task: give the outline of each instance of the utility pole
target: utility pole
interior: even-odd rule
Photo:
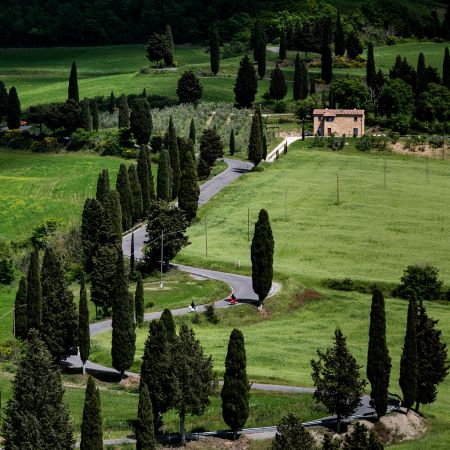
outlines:
[[[205,254],[207,257],[208,253],[208,242],[207,225],[207,217],[205,214]]]
[[[384,189],[386,189],[387,185],[387,162],[385,158],[384,163]]]
[[[164,287],[163,282],[163,254],[164,236],[164,232],[162,229],[161,240],[161,254],[160,259],[161,257],[160,264],[160,289],[162,289]]]
[[[13,310],[13,341],[14,357],[14,361],[17,361],[17,356],[16,337],[16,308],[14,305]]]
[[[339,173],[337,173],[336,183],[337,181],[336,188],[336,193],[337,205],[339,205],[340,201],[340,197],[339,193],[340,195],[339,188]]]
[[[248,206],[248,221],[247,226],[248,224],[247,229],[247,239],[249,243],[250,240],[250,210]]]
[[[426,160],[426,180],[428,184],[429,182],[429,159],[427,155]]]
[[[285,194],[285,220],[288,221],[288,213],[287,206],[288,192],[286,187]]]

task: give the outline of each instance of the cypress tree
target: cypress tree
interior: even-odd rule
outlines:
[[[108,109],[108,111],[111,113],[109,114],[113,114],[116,109],[116,101],[115,96],[113,91],[112,90],[109,98]]]
[[[71,69],[69,80],[68,91],[68,100],[73,100],[78,103],[79,101],[78,79],[77,74],[77,68],[75,60],[72,64]]]
[[[83,376],[85,373],[85,362],[89,359],[90,349],[90,338],[89,317],[89,313],[88,302],[85,283],[85,277],[83,272],[80,279],[80,291],[79,308],[78,337],[79,350],[80,358],[83,364]]]
[[[248,149],[248,159],[253,162],[257,166],[262,159],[263,155],[263,150],[262,135],[260,127],[260,122],[257,112],[253,116],[252,121],[249,140]]]
[[[316,450],[315,441],[311,433],[304,428],[300,419],[291,413],[282,418],[281,422],[277,426],[277,430],[270,450],[285,450],[289,449]]]
[[[16,294],[14,308],[14,325],[15,337],[25,340],[27,337],[28,332],[27,319],[27,280],[25,276],[22,276],[19,285],[18,290]]]
[[[7,113],[8,99],[9,97],[8,92],[6,88],[4,83],[0,80],[0,123],[4,117],[6,117]]]
[[[235,140],[234,129],[232,129],[230,133],[229,146],[230,151],[230,155],[233,156],[235,152]]]
[[[309,77],[308,72],[308,68],[304,61],[302,61],[301,66],[301,72],[302,82],[301,86],[302,88],[301,95],[301,99],[304,99],[308,97]]]
[[[315,78],[313,77],[311,78],[310,89],[310,93],[311,95],[316,93]]]
[[[141,185],[139,179],[137,170],[135,165],[133,164],[128,167],[128,173],[129,181],[133,199],[133,223],[137,223],[143,216],[143,201]]]
[[[115,245],[119,248],[121,248],[122,238],[122,218],[120,202],[120,197],[117,191],[113,190],[106,194],[103,210],[103,215],[102,226],[99,233],[99,238],[102,243]]]
[[[175,49],[173,37],[170,25],[166,25],[166,27],[165,34],[168,46],[168,49],[164,57],[164,59],[166,66],[171,67],[174,65],[174,51]]]
[[[172,197],[171,192],[171,175],[170,158],[169,154],[167,150],[162,150],[160,154],[160,158],[158,167],[157,182],[157,196],[159,200],[170,201]]]
[[[124,93],[119,97],[118,104],[118,128],[129,128],[130,126],[130,111],[128,103],[127,97]]]
[[[347,40],[347,56],[352,59],[356,58],[362,53],[363,49],[362,45],[356,33],[355,32],[351,32],[348,37]]]
[[[234,440],[237,436],[237,430],[243,427],[248,419],[249,411],[250,386],[248,380],[246,370],[246,356],[244,340],[244,336],[240,330],[234,329],[231,333],[225,363],[224,385],[221,392],[222,404],[222,413],[225,423],[232,429]]]
[[[293,97],[294,101],[300,100],[302,95],[303,89],[302,85],[303,79],[301,71],[301,64],[299,54],[297,51],[294,68],[294,74],[293,93]]]
[[[196,216],[200,191],[198,184],[197,170],[196,165],[191,153],[187,153],[186,158],[186,163],[181,176],[181,188],[178,197],[178,205],[181,210],[183,210],[189,222],[191,222]]]
[[[366,70],[366,82],[368,86],[368,87],[372,87],[375,79],[376,77],[376,70],[373,45],[374,44],[370,43],[368,45],[368,54]]]
[[[177,141],[177,136],[173,120],[171,115],[168,130],[168,148],[170,159],[170,166],[172,170],[172,174],[171,179],[172,183],[171,186],[172,190],[171,191],[172,199],[177,198],[180,188],[180,181],[181,175],[179,153]]]
[[[94,101],[92,104],[92,129],[96,131],[100,130],[99,129],[99,115],[98,106],[96,102]]]
[[[149,164],[150,159],[148,154],[148,150],[144,148],[141,148],[139,154],[137,164],[137,172],[140,185],[141,189],[142,200],[143,216],[146,216],[148,214],[150,206],[153,196],[153,178],[151,172],[151,168]]]
[[[258,74],[261,80],[264,78],[266,71],[266,61],[267,57],[266,52],[266,42],[264,38],[261,38],[258,43],[259,50],[258,51],[258,55],[257,66]]]
[[[417,70],[416,75],[417,73],[417,79],[416,86],[412,89],[416,88],[417,92],[417,93],[421,93],[425,91],[427,87],[428,80],[427,79],[427,72],[425,62],[425,58],[424,54],[420,51],[418,58]]]
[[[189,134],[189,138],[193,143],[195,146],[196,142],[196,131],[194,119],[193,117],[191,120]]]
[[[442,24],[442,37],[447,40],[450,40],[450,4],[448,1],[447,3],[447,7]]]
[[[418,361],[417,346],[416,323],[417,325],[417,302],[415,293],[412,294],[409,302],[406,332],[400,366],[400,375],[399,382],[403,395],[403,400],[402,404],[409,410],[416,400],[417,396]]]
[[[264,300],[267,296],[272,286],[273,268],[274,241],[267,211],[261,208],[255,227],[251,248],[252,272],[252,281],[253,289],[259,298],[259,306],[262,306]]]
[[[416,406],[416,411],[419,411],[420,404],[428,404],[432,403],[436,400],[437,392],[437,387],[445,378],[448,374],[449,368],[447,357],[447,346],[442,339],[442,334],[440,330],[436,328],[438,321],[428,317],[424,306],[421,299],[418,307],[417,328],[418,373],[417,385]]]
[[[73,428],[70,418],[69,409],[64,400],[64,387],[62,382],[60,370],[55,366],[45,345],[39,337],[38,332],[34,330],[29,334],[24,356],[19,360],[16,373],[12,382],[12,396],[8,403],[3,416],[2,433],[4,440],[3,444],[6,449],[23,449],[25,444],[27,449],[40,450],[73,450],[75,443],[73,436]]]
[[[85,397],[81,427],[81,435],[80,450],[103,450],[103,439],[102,422],[100,396],[100,392],[96,385],[93,377],[89,375],[85,392]]]
[[[200,141],[200,158],[208,164],[210,168],[213,167],[217,159],[224,157],[224,148],[222,140],[220,136],[214,128],[205,128],[202,133]]]
[[[9,129],[20,129],[21,109],[20,103],[17,92],[15,87],[11,87],[8,97],[7,112],[7,125]]]
[[[134,239],[134,233],[133,231],[131,235],[130,252],[130,276],[131,278],[134,277],[135,267],[135,258]]]
[[[323,34],[323,38],[321,50],[321,78],[326,84],[330,84],[332,79],[332,58],[331,51],[329,43],[329,23],[326,22],[324,25]]]
[[[91,274],[93,267],[93,258],[96,253],[99,243],[99,232],[102,225],[102,219],[103,213],[101,204],[95,199],[88,198],[85,202],[82,215],[81,236],[83,251],[83,263],[84,269],[87,274]]]
[[[87,131],[92,131],[93,123],[91,114],[90,110],[89,101],[87,98],[84,98],[81,105],[81,127],[83,128]]]
[[[152,405],[148,388],[145,383],[141,383],[139,395],[138,414],[138,418],[136,424],[136,450],[156,450],[156,441],[154,431],[154,419]]]
[[[386,414],[388,403],[388,393],[391,365],[391,361],[386,340],[386,328],[385,305],[384,299],[381,291],[376,287],[373,292],[372,303],[370,317],[369,339],[367,363],[367,377],[371,385],[371,398],[378,417],[379,418]]]
[[[286,31],[283,30],[280,35],[279,57],[279,58],[282,62],[283,61],[286,59],[287,47],[287,40]]]
[[[121,164],[119,170],[117,177],[116,184],[116,189],[119,194],[120,198],[121,211],[122,221],[122,230],[128,230],[132,227],[133,223],[134,210],[133,205],[133,194],[131,190],[129,178],[127,169],[125,164]]]
[[[211,169],[208,163],[201,157],[200,157],[197,164],[197,169],[198,179],[201,180],[205,180],[210,176],[211,170]]]
[[[42,296],[39,263],[39,254],[38,249],[36,246],[32,252],[31,251],[30,261],[27,273],[27,322],[28,330],[33,328],[39,331],[42,321]]]
[[[235,97],[235,102],[237,106],[245,108],[250,108],[255,99],[257,88],[257,81],[254,68],[246,54],[241,61],[236,80],[234,89]]]
[[[262,146],[262,159],[264,162],[267,156],[267,141],[266,137],[265,132],[264,133],[265,127],[263,121],[261,109],[261,105],[255,113],[258,117],[259,122],[260,138]]]
[[[288,87],[283,71],[279,68],[278,63],[271,73],[271,79],[269,89],[269,94],[272,99],[278,100],[282,100],[286,96]]]
[[[135,304],[135,317],[136,323],[138,327],[142,327],[144,322],[144,291],[142,277],[141,273],[137,270],[136,277],[136,286],[134,302]]]
[[[341,16],[339,10],[337,12],[336,28],[335,35],[335,55],[338,56],[344,56],[345,52],[345,49],[346,45],[344,32],[341,21]]]
[[[78,347],[78,317],[73,299],[73,294],[69,289],[66,281],[63,267],[60,259],[51,247],[47,247],[44,255],[41,272],[42,300],[42,338],[56,363],[65,358],[71,354],[72,349]]]
[[[183,171],[186,165],[186,159],[189,153],[192,158],[195,163],[195,150],[193,142],[189,139],[185,139],[181,137],[177,137],[177,142],[179,151],[180,165]]]
[[[442,84],[449,89],[450,89],[450,54],[448,46],[447,48],[446,46],[445,51],[443,63],[443,71]]]
[[[131,295],[128,290],[128,282],[125,270],[124,260],[122,250],[118,251],[117,263],[115,283],[115,296],[113,304],[112,329],[112,344],[111,351],[113,367],[120,372],[122,379],[124,376],[124,372],[131,367],[134,361],[136,333],[135,332],[133,300]]]
[[[216,29],[211,31],[209,44],[210,48],[210,61],[211,71],[215,76],[219,72],[220,64],[220,53],[219,38],[218,33]]]
[[[142,146],[148,144],[150,140],[153,128],[151,112],[148,102],[145,98],[136,98],[132,105],[130,117],[130,126],[137,143]]]
[[[253,50],[253,59],[257,62],[260,56],[259,52],[260,52],[261,48],[258,45],[261,40],[265,40],[264,32],[262,26],[261,22],[259,20],[255,20],[253,28],[251,34],[251,47]]]
[[[160,319],[160,320],[164,326],[166,334],[168,341],[173,343],[176,339],[176,328],[172,313],[171,313],[170,309],[166,308],[165,308],[162,313]]]
[[[106,195],[110,192],[110,186],[109,173],[107,169],[103,169],[99,174],[97,183],[96,196],[96,200],[102,204],[103,205],[106,199]]]
[[[192,104],[197,105],[202,96],[203,92],[203,88],[201,84],[199,79],[192,70],[188,70],[183,73],[179,79],[176,92],[178,96],[180,103],[194,103]]]

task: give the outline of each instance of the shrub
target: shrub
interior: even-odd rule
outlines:
[[[196,325],[199,325],[201,321],[200,314],[196,313],[195,313],[192,318],[192,323]]]
[[[59,228],[62,226],[62,220],[57,218],[49,218],[43,223],[34,228],[32,233],[31,240],[32,244],[38,246],[43,249],[47,241],[48,236],[55,232]]]
[[[14,352],[14,345],[12,341],[6,341],[4,342],[0,342],[0,361],[5,361],[10,360],[13,358]]]
[[[287,108],[286,103],[282,101],[279,101],[275,103],[274,108],[274,112],[277,113],[285,113]]]
[[[208,304],[205,309],[204,314],[207,321],[213,324],[217,324],[219,321],[219,319],[216,313],[214,303],[210,303],[212,304]]]
[[[32,139],[30,135],[27,131],[13,130],[5,130],[0,136],[0,145],[5,146],[9,148],[16,149],[28,149],[32,143]]]
[[[416,264],[418,265],[411,265],[406,268],[400,280],[401,284],[394,289],[393,294],[394,296],[408,299],[414,291],[415,292],[418,300],[438,300],[441,296],[443,283],[438,278],[439,273],[438,269],[427,264],[422,265]]]
[[[87,131],[81,128],[79,128],[72,134],[70,143],[68,147],[69,150],[93,149],[95,148],[95,139],[98,133],[94,131]]]
[[[30,148],[32,152],[41,153],[45,153],[56,152],[59,148],[58,142],[56,138],[50,137],[46,137],[41,141],[33,141]]]
[[[6,285],[11,284],[11,283],[14,279],[14,267],[12,259],[2,258],[0,260],[0,284],[4,284]]]
[[[151,146],[153,154],[154,153],[159,153],[162,149],[163,144],[163,140],[162,136],[154,135],[156,136],[152,136],[150,144]]]

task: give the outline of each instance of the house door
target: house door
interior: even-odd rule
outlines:
[[[354,128],[353,131],[353,135],[354,137],[358,137],[359,130],[358,128]]]
[[[328,135],[331,136],[332,134],[331,128],[328,128]]]

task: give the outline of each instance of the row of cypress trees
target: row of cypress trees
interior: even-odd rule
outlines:
[[[4,84],[1,80],[0,83],[0,123],[6,117],[6,124],[10,130],[20,128],[21,110],[20,102],[16,88],[14,86],[10,88],[9,93]]]

